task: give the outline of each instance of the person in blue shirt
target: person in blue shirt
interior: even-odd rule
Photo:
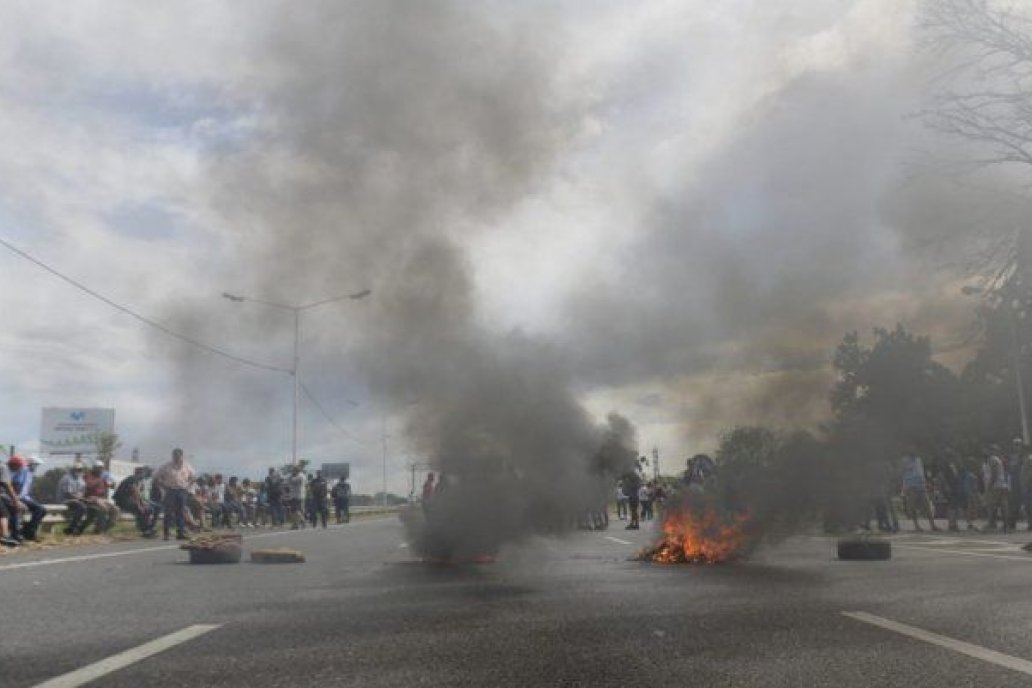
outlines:
[[[926,477],[922,460],[914,453],[909,453],[903,457],[902,477],[901,481],[904,495],[907,513],[912,520],[916,531],[922,530],[918,522],[918,516],[921,515],[926,517],[933,531],[940,530],[934,522],[932,507],[928,494]]]
[[[36,467],[42,463],[40,459],[32,458],[27,461],[18,455],[9,458],[8,465],[12,472],[11,477],[11,483],[15,490],[18,499],[28,510],[30,518],[27,522],[21,525],[20,536],[27,540],[36,541],[38,536],[38,530],[46,513],[45,507],[34,499],[31,491]]]

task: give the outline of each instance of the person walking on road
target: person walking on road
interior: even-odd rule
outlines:
[[[926,516],[930,526],[933,531],[939,530],[934,521],[931,503],[927,491],[927,482],[922,461],[916,454],[912,452],[903,457],[902,484],[907,514],[912,519],[915,531],[923,531],[918,522],[918,515]]]
[[[986,485],[986,509],[988,521],[987,526],[988,530],[995,530],[998,511],[1004,532],[1009,532],[1009,513],[1010,491],[1009,475],[999,454],[998,449],[994,444],[986,453],[987,455],[983,469]]]
[[[170,536],[169,531],[174,521],[176,528],[176,539],[182,540],[187,539],[185,518],[184,514],[187,508],[189,499],[189,490],[196,477],[195,470],[183,459],[183,449],[177,448],[172,451],[171,461],[161,466],[154,475],[154,481],[163,489],[164,501],[163,540],[168,540]]]

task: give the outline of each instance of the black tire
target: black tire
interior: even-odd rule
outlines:
[[[891,558],[891,544],[888,540],[870,539],[844,539],[838,541],[837,546],[838,559],[843,560],[887,560]]]
[[[200,549],[190,550],[190,564],[227,564],[240,563],[242,556],[242,550],[238,547],[234,548],[213,550]]]

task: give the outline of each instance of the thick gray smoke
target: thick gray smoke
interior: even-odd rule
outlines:
[[[669,32],[657,23],[608,54],[574,29],[564,12],[524,11],[521,5],[381,2],[309,4],[270,12],[240,80],[223,84],[218,97],[250,117],[240,123],[240,142],[211,152],[209,207],[220,221],[233,268],[223,276],[229,289],[291,303],[372,288],[369,302],[328,306],[306,318],[304,378],[335,410],[364,391],[404,421],[404,431],[419,459],[428,457],[470,505],[492,502],[506,528],[525,530],[527,503],[548,522],[556,505],[579,510],[602,434],[573,394],[629,386],[682,394],[683,429],[696,446],[730,425],[767,421],[788,429],[821,421],[833,347],[844,332],[902,321],[937,338],[967,321],[971,307],[957,297],[956,274],[928,270],[957,256],[952,239],[965,237],[973,223],[997,233],[1024,213],[1025,201],[985,203],[987,190],[960,186],[945,172],[914,174],[920,150],[948,151],[918,119],[927,83],[942,63],[916,50],[914,4],[882,0],[797,1],[790,10],[759,9],[744,19],[732,9],[710,15],[687,2]],[[603,269],[583,268],[548,337],[519,331],[497,334],[479,308],[470,246],[508,219],[522,199],[548,197],[562,177],[596,165],[608,171],[579,181],[599,194],[587,199],[634,225],[598,238],[615,244]],[[185,400],[179,425],[207,433],[207,446],[231,446],[242,438],[213,411],[236,404],[235,414],[264,418],[288,380],[244,370],[221,391],[208,385],[210,358],[198,353],[177,368]],[[269,350],[289,350],[287,313],[229,306],[220,325],[200,315],[179,320],[202,340],[251,342],[241,353],[266,360]],[[620,68],[581,80],[566,47],[591,45],[600,70],[612,59]],[[705,40],[723,21],[740,42]],[[681,58],[684,35],[692,38],[700,65]]]
[[[450,552],[489,548],[533,530],[565,525],[580,511],[596,505],[604,493],[595,456],[606,439],[573,395],[573,382],[558,351],[519,332],[497,335],[483,326],[475,309],[473,276],[463,238],[481,231],[499,214],[551,176],[556,156],[576,139],[586,107],[577,92],[564,88],[553,68],[558,37],[509,9],[486,16],[477,6],[379,1],[362,3],[324,3],[289,9],[270,19],[269,36],[256,57],[255,81],[240,88],[258,94],[256,129],[242,149],[226,151],[211,168],[212,202],[229,228],[226,233],[244,268],[234,276],[240,289],[288,302],[314,294],[336,295],[367,287],[374,293],[358,315],[341,316],[331,309],[317,318],[319,335],[301,375],[331,376],[349,360],[348,371],[361,376],[375,401],[403,417],[409,445],[446,477],[446,489],[434,500],[440,533]],[[233,313],[232,328],[260,342],[282,313]],[[184,383],[201,386],[204,358],[184,360]],[[261,381],[253,393],[232,392],[259,405],[277,382]],[[195,427],[214,405],[210,397],[187,422]]]

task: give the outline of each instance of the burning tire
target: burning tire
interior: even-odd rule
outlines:
[[[891,544],[888,540],[872,539],[843,539],[838,541],[837,546],[838,559],[843,560],[887,560],[891,558]]]

